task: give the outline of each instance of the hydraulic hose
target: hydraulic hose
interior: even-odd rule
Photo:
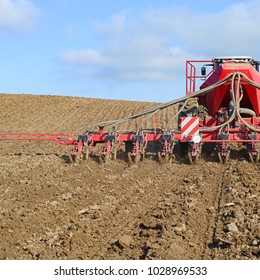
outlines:
[[[241,80],[241,76],[250,84],[260,89],[260,85],[250,80],[245,74],[241,73],[237,73],[238,78],[237,91],[239,91],[240,84]],[[253,125],[245,121],[242,117],[240,113],[240,111],[238,107],[239,106],[235,107],[236,113],[238,117],[245,125],[247,127],[251,130],[255,132],[260,132],[260,130],[255,128]]]
[[[256,132],[260,132],[260,130],[255,128],[253,125],[245,121],[241,116],[241,114],[248,114],[254,117],[256,112],[246,108],[239,108],[240,101],[242,101],[243,93],[238,100],[239,90],[242,90],[241,85],[241,77],[249,84],[256,88],[260,89],[260,85],[249,79],[245,74],[238,72],[233,72],[228,75],[224,78],[216,83],[208,87],[185,96],[177,99],[148,108],[145,109],[140,112],[133,115],[125,118],[101,122],[92,125],[86,128],[86,132],[95,127],[100,127],[115,126],[126,122],[131,121],[142,116],[146,116],[139,125],[137,129],[137,134],[141,128],[141,124],[148,119],[158,112],[164,109],[184,101],[184,103],[178,111],[166,124],[166,131],[169,122],[176,118],[187,104],[189,99],[198,97],[203,96],[207,94],[218,87],[224,84],[231,78],[231,85],[230,89],[231,99],[233,106],[232,112],[228,119],[223,123],[214,127],[200,128],[200,132],[213,131],[219,129],[221,131],[233,121],[237,115],[240,120],[251,130]]]
[[[145,109],[142,111],[126,118],[121,119],[102,122],[94,124],[86,128],[86,132],[93,128],[98,126],[99,127],[113,126],[129,121],[133,120],[144,115],[155,113],[157,111],[162,110],[166,108],[187,100],[191,98],[192,98],[205,95],[216,88],[224,84],[233,74],[233,72],[226,76],[226,77],[219,81],[215,84],[203,89],[190,94],[181,98],[176,99],[165,103],[160,104],[150,108]]]
[[[239,108],[239,113],[241,114],[245,114],[249,115],[253,117],[256,117],[256,113],[252,110],[247,108]]]

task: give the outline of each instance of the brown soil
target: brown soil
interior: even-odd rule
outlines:
[[[249,164],[246,153],[237,147],[232,150],[230,161],[225,165],[218,163],[214,151],[207,146],[201,160],[196,166],[178,162],[161,165],[152,157],[131,166],[124,160],[111,161],[101,164],[94,159],[73,164],[66,163],[66,156],[70,152],[68,148],[53,142],[8,142],[0,141],[0,259],[233,259],[260,259],[260,201],[259,164]],[[67,133],[77,136],[87,125],[101,121],[128,116],[154,104],[148,103],[64,97],[0,94],[0,131]],[[163,125],[175,112],[169,109],[159,114],[159,125]],[[121,129],[129,129],[132,124],[125,124]],[[151,125],[148,121],[145,125]]]

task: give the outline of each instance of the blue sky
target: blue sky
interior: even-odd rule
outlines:
[[[122,1],[83,0],[0,0],[0,59],[1,63],[0,74],[0,93],[24,93],[60,95],[163,102],[185,95],[185,59],[205,59],[225,55],[248,55],[260,60],[259,42],[260,8],[260,1],[221,1],[212,1],[128,0]]]

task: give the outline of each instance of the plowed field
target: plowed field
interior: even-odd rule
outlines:
[[[259,164],[250,164],[242,147],[233,147],[230,161],[225,165],[218,163],[212,147],[206,147],[202,158],[198,164],[194,165],[178,162],[160,165],[152,156],[131,166],[124,160],[111,161],[101,164],[95,160],[68,164],[65,159],[70,152],[68,148],[53,142],[8,142],[0,141],[0,259],[234,259],[260,259],[260,185]],[[76,137],[86,126],[100,121],[120,118],[128,116],[155,104],[137,102],[50,96],[16,95],[0,94],[0,131],[68,133]],[[174,109],[169,109],[159,114],[158,121],[161,126],[174,115]],[[134,124],[123,124],[121,129],[129,129]],[[143,126],[151,126],[148,120]]]

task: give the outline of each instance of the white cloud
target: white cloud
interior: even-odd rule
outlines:
[[[209,54],[246,55],[258,52],[258,46],[260,42],[260,38],[258,35],[258,26],[260,26],[260,19],[259,15],[260,9],[260,1],[249,1],[247,2],[230,6],[222,11],[214,13],[206,13],[202,12],[198,13],[194,13],[187,8],[175,8],[168,10],[150,10],[145,13],[145,20],[156,32],[165,34],[167,36],[180,40],[196,53],[204,56]]]
[[[13,29],[25,29],[30,28],[33,24],[35,18],[39,11],[38,10],[33,4],[31,1],[27,0],[0,0],[0,30],[3,31]]]
[[[101,55],[98,51],[89,49],[85,49],[87,50],[77,51],[74,50],[65,52],[61,55],[61,58],[65,61],[69,63],[80,65],[85,65],[89,64],[90,65],[97,64],[97,65],[102,63],[102,59]]]
[[[96,32],[105,36],[120,36],[125,31],[126,25],[126,13],[122,13],[124,12],[121,13],[112,15],[108,22],[103,23],[99,22],[95,22],[95,24],[94,24]]]
[[[135,17],[128,13],[121,13],[113,16],[105,23],[95,23],[95,31],[104,44],[103,48],[98,50],[88,48],[84,50],[64,52],[61,56],[62,61],[78,67],[78,72],[83,73],[93,78],[119,80],[172,80],[180,74],[184,75],[185,59],[209,58],[221,55],[247,55],[256,56],[260,40],[257,29],[260,24],[260,19],[258,15],[260,10],[260,1],[251,1],[231,6],[218,12],[207,13],[201,12],[194,12],[187,8],[179,7],[173,7],[169,9],[146,10],[142,15]]]
[[[102,38],[105,43],[104,48],[100,50],[91,49],[67,51],[60,55],[61,60],[77,67],[77,71],[81,76],[84,73],[88,76],[100,79],[118,80],[166,80],[173,79],[180,68],[183,69],[185,60],[188,54],[185,50],[167,44],[168,39],[160,35],[145,31],[143,26],[139,27],[139,22],[135,23],[124,14],[113,15],[108,22],[95,24],[95,29]]]

